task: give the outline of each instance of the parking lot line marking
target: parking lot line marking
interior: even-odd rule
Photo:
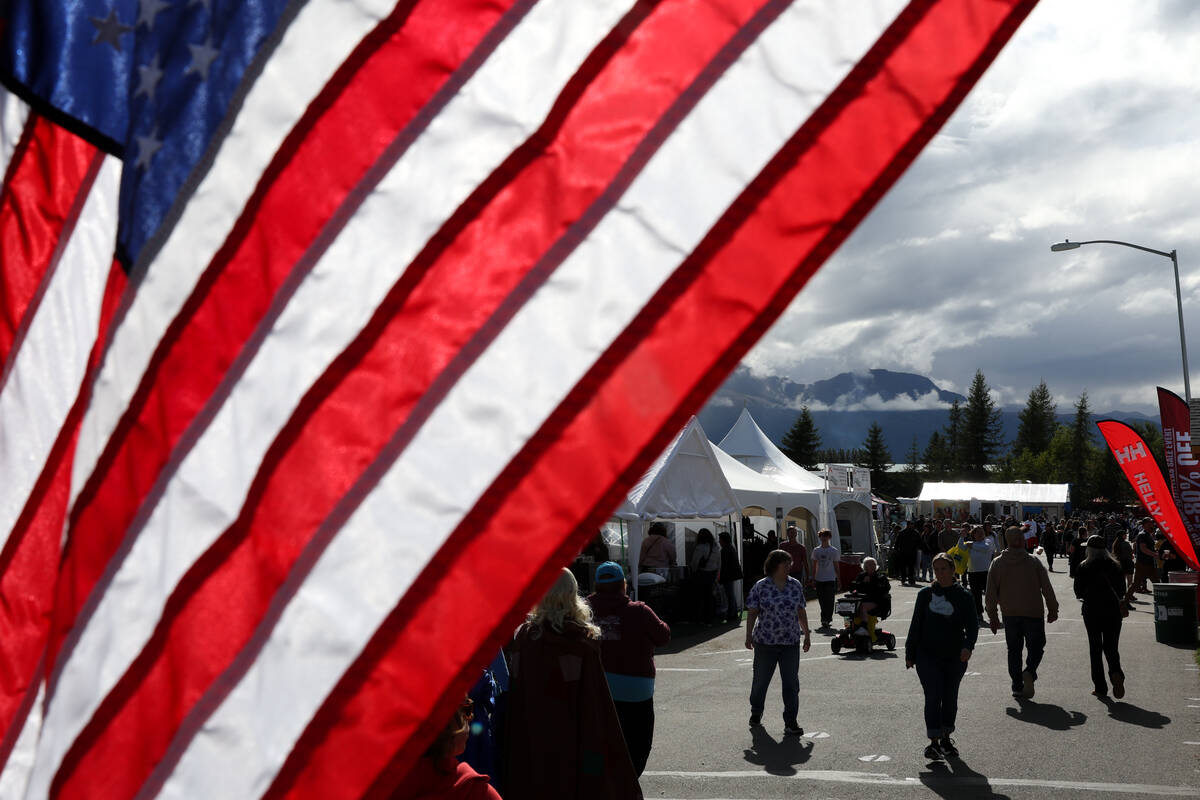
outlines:
[[[962,790],[970,788],[1037,788],[1160,796],[1195,797],[1200,790],[1196,787],[1078,781],[1007,778],[994,778],[982,776],[932,776],[916,781],[880,773],[833,770],[808,770],[785,776],[754,770],[735,770],[722,772],[660,771],[647,771],[642,774],[647,777],[689,779],[727,779],[763,778],[779,781],[809,781],[813,782],[913,787],[929,785],[949,789],[957,787]]]

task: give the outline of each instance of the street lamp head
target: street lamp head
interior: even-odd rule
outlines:
[[[1062,241],[1064,242],[1052,244],[1050,250],[1053,252],[1058,252],[1075,249],[1080,247],[1080,243],[1067,240]]]

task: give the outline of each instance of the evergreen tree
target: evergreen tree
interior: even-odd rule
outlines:
[[[806,469],[813,469],[820,460],[817,456],[821,446],[821,439],[813,419],[807,406],[803,406],[800,413],[793,425],[784,437],[781,444],[782,451],[792,460]]]
[[[1047,450],[1054,435],[1057,426],[1056,413],[1056,406],[1044,380],[1030,392],[1025,408],[1019,413],[1019,424],[1016,440],[1013,446],[1013,454],[1018,455],[1027,452],[1036,457]]]
[[[1071,503],[1077,507],[1091,499],[1093,487],[1089,479],[1089,468],[1094,462],[1094,454],[1096,450],[1093,443],[1091,414],[1086,391],[1083,391],[1075,405],[1075,415],[1071,427],[1069,444],[1063,466],[1066,477],[1071,486]]]
[[[946,480],[950,473],[951,467],[951,460],[946,440],[937,430],[931,434],[923,456],[926,478],[933,481],[941,481]]]
[[[969,391],[966,405],[962,412],[960,440],[961,463],[964,474],[971,480],[987,481],[987,467],[997,456],[1003,444],[1001,414],[991,397],[982,370],[977,370]]]
[[[892,479],[891,485],[898,496],[916,496],[920,491],[922,480],[921,452],[917,437],[914,436],[905,456],[905,468],[903,472],[898,474],[888,473]]]
[[[959,401],[955,399],[949,411],[948,424],[944,432],[944,448],[945,478],[956,476],[962,469],[963,424],[963,413]]]
[[[921,470],[921,451],[920,451],[917,437],[914,435],[910,446],[906,454],[906,472],[918,475]]]
[[[872,486],[880,486],[886,482],[885,475],[888,468],[891,464],[891,455],[884,440],[882,428],[876,422],[872,422],[859,454],[860,458],[857,464],[871,470]]]

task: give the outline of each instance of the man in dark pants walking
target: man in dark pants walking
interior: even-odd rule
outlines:
[[[893,560],[896,572],[902,585],[916,585],[916,561],[921,542],[919,533],[909,521],[904,529],[898,532],[893,543]]]
[[[840,587],[837,566],[840,560],[840,551],[831,544],[832,534],[829,529],[822,529],[818,534],[820,545],[814,549],[812,562],[814,579],[816,584],[820,606],[821,624],[819,629],[825,631],[831,628],[836,593]]]
[[[1038,666],[1042,659],[1046,642],[1045,623],[1053,623],[1058,618],[1058,604],[1046,570],[1037,558],[1026,551],[1023,531],[1014,526],[1006,529],[1006,548],[992,564],[988,573],[985,604],[991,630],[995,634],[1001,625],[997,617],[997,604],[1002,612],[1008,652],[1008,664],[1013,696],[1019,698],[1033,698]],[[1022,650],[1027,651],[1025,666],[1022,670]]]
[[[670,641],[670,629],[649,607],[627,597],[623,569],[615,562],[605,562],[597,568],[595,580],[597,592],[586,598],[593,609],[595,623],[601,628],[601,660],[620,724],[636,774],[640,776],[645,768],[652,745],[654,722],[653,694],[655,681],[654,648]]]

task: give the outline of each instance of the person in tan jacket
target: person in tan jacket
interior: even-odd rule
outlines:
[[[1013,698],[1029,698],[1033,697],[1038,667],[1042,659],[1046,642],[1045,623],[1053,623],[1058,618],[1058,603],[1046,570],[1040,560],[1026,551],[1023,531],[1014,525],[1005,530],[1007,548],[992,563],[988,573],[985,596],[985,606],[991,630],[995,634],[1000,626],[997,616],[997,605],[1002,612],[1008,655],[1008,668],[1012,684]],[[1027,653],[1024,670],[1022,664],[1022,650]]]

